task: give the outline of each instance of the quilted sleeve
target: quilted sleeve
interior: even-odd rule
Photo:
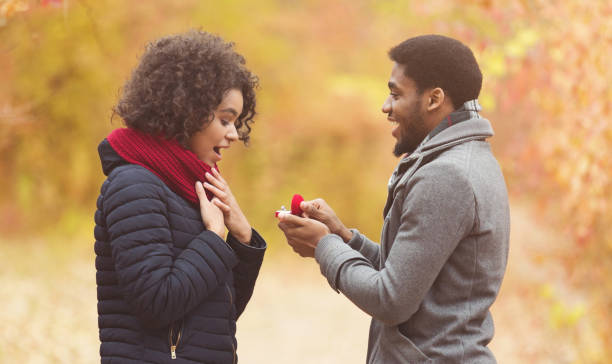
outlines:
[[[267,246],[266,242],[257,231],[253,229],[250,245],[246,245],[239,242],[236,238],[229,234],[227,240],[228,244],[232,247],[239,259],[239,263],[233,268],[234,278],[234,284],[236,292],[236,305],[237,318],[241,315],[250,299],[251,298]]]
[[[210,295],[220,283],[225,282],[238,260],[231,248],[216,233],[204,231],[192,240],[180,254],[174,255],[172,248],[172,236],[168,220],[164,189],[161,181],[147,170],[139,168],[124,169],[120,168],[109,177],[110,182],[103,199],[103,209],[112,249],[112,254],[118,281],[125,299],[132,306],[134,313],[140,317],[147,326],[161,327],[182,317]]]

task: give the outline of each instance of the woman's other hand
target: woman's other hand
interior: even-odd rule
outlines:
[[[200,203],[200,207],[201,217],[206,229],[216,233],[219,237],[223,238],[225,230],[223,213],[215,203],[216,197],[209,201],[207,197],[202,183],[198,181],[195,186],[197,195]]]
[[[252,228],[240,208],[227,183],[216,169],[213,169],[213,174],[207,173],[206,177],[209,181],[204,183],[204,188],[212,193],[216,196],[212,201],[223,213],[225,220],[225,224],[230,233],[241,242],[245,244],[249,244],[252,236]]]

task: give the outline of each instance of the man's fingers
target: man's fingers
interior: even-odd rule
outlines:
[[[291,239],[288,239],[287,241],[289,246],[291,246],[292,250],[297,253],[301,256],[303,257],[303,246]]]
[[[321,208],[322,206],[326,205],[326,204],[325,200],[321,198],[318,198],[312,201],[317,207],[317,208]]]
[[[278,219],[282,222],[289,226],[302,226],[306,224],[307,219],[294,215],[288,213],[278,214]]]
[[[322,214],[322,209],[325,203],[323,199],[319,198],[317,198],[317,199],[309,201],[304,201],[300,204],[300,208],[304,211],[309,215],[315,217],[323,217]]]
[[[300,204],[300,208],[304,213],[307,216],[305,217],[310,217],[314,216],[314,214],[312,206],[309,202],[305,201],[302,201]]]
[[[302,253],[301,252],[296,246],[290,245],[293,251],[303,257]]]
[[[289,243],[290,247],[291,245],[292,250],[302,257],[304,258],[312,256],[312,253],[309,252],[309,249],[298,243],[292,243],[290,240]]]
[[[281,221],[278,224],[278,226],[286,235],[289,230],[293,230],[298,228],[302,226],[301,225],[297,225],[292,223]]]

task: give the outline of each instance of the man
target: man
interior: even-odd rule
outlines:
[[[437,35],[425,35],[406,40],[390,50],[389,55],[394,62],[388,85],[391,92],[381,109],[396,126],[392,132],[397,141],[393,154],[403,156],[390,179],[380,245],[374,243],[356,230],[346,228],[327,204],[321,199],[301,203],[306,217],[281,214],[279,225],[293,249],[301,255],[315,258],[332,288],[342,293],[372,317],[367,356],[367,363],[495,363],[495,357],[487,347],[493,335],[493,322],[489,309],[498,294],[506,266],[509,235],[509,208],[504,178],[486,140],[494,134],[490,123],[478,115],[479,107],[477,101],[482,82],[482,75],[471,50],[457,40]]]

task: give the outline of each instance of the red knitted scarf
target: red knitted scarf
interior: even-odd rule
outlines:
[[[194,205],[199,205],[199,200],[195,191],[195,185],[196,181],[206,182],[205,173],[212,172],[211,167],[197,158],[195,154],[181,146],[176,140],[169,140],[152,136],[130,128],[115,129],[107,138],[114,150],[124,159],[130,163],[139,165],[149,170],[159,177],[170,189]],[[213,197],[210,192],[206,191],[209,201]],[[212,168],[219,169],[216,165]]]

